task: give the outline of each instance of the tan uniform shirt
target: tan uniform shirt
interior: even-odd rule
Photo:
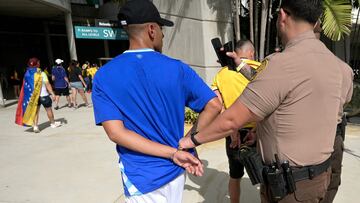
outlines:
[[[240,97],[241,102],[245,105],[255,114],[263,120],[258,123],[257,136],[258,134],[258,148],[266,164],[270,164],[275,160],[274,155],[278,153],[280,160],[289,160],[290,164],[294,166],[303,166],[317,164],[321,163],[329,158],[333,149],[334,137],[336,130],[339,108],[344,100],[343,89],[343,80],[352,80],[349,76],[344,74],[344,66],[338,58],[331,53],[321,41],[316,39],[313,32],[309,31],[300,35],[288,43],[284,51],[274,55],[270,58],[268,64],[248,86]]]

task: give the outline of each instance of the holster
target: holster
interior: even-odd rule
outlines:
[[[265,167],[264,174],[264,180],[267,187],[269,188],[272,200],[272,201],[277,202],[284,198],[287,195],[292,193],[296,191],[296,182],[304,180],[310,180],[326,171],[330,167],[331,159],[330,157],[329,159],[320,164],[316,165],[307,166],[299,168],[294,167],[290,167],[287,161],[283,162],[280,167],[276,164],[274,164],[270,167]]]
[[[295,180],[294,180],[292,168],[289,166],[289,162],[285,161],[287,162],[282,163],[280,168],[275,164],[274,164],[270,167],[266,168],[264,172],[265,179],[265,183],[269,189],[270,191],[272,201],[277,202],[284,198],[287,195],[294,192],[296,189]]]
[[[266,185],[270,191],[272,201],[277,202],[284,198],[287,195],[295,192],[296,188],[296,182],[301,180],[312,179],[325,171],[329,168],[331,160],[330,158],[321,164],[302,167],[298,168],[294,167],[290,167],[289,162],[285,160],[281,165],[278,161],[268,166],[264,164],[260,155],[255,148],[244,146],[240,148],[238,156],[240,161],[244,166],[251,181],[253,185],[261,183]]]
[[[255,185],[260,183],[264,183],[263,174],[264,169],[265,165],[263,163],[261,156],[257,152],[255,148],[245,146],[240,148],[239,153],[239,159],[240,161],[244,166],[250,179],[252,184]]]

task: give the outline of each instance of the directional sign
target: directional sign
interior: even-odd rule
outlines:
[[[75,37],[79,39],[94,39],[113,40],[127,40],[128,38],[127,34],[126,33],[123,29],[118,28],[104,27],[94,27],[80,26],[76,26],[74,27],[75,31]]]

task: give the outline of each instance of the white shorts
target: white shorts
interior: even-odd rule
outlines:
[[[128,203],[180,203],[182,202],[182,198],[185,181],[185,173],[184,173],[179,176],[167,184],[154,191],[142,195],[136,196],[130,196],[125,198],[125,202]]]

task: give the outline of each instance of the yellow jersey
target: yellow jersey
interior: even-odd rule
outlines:
[[[247,79],[240,73],[236,71],[232,70],[231,70],[227,67],[223,67],[217,74],[214,79],[212,84],[211,87],[213,91],[218,90],[221,94],[221,95],[225,109],[228,109],[236,100],[242,93],[250,81]],[[259,62],[247,59],[243,59],[244,62],[255,69],[256,69],[262,64]],[[247,124],[243,127],[247,127],[251,128],[255,127],[255,122]]]
[[[87,74],[89,77],[90,75],[93,80],[94,76],[96,73],[98,69],[95,67],[90,67],[92,68],[88,68],[87,70]]]

